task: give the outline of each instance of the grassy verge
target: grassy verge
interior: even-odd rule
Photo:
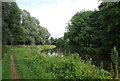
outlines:
[[[31,61],[34,56],[35,55],[31,55],[34,54],[34,51],[27,47],[22,47],[24,48],[16,48],[16,50],[14,56],[16,67],[17,71],[19,75],[19,78],[24,79],[32,79],[36,78],[35,74],[33,73],[30,67],[33,67],[29,65]],[[28,58],[30,59],[27,59]]]
[[[4,52],[3,56],[4,54],[2,61],[2,79],[12,79],[12,74],[11,76],[12,72],[11,74],[10,61],[10,55],[13,51],[12,47],[8,46],[3,48],[3,54]]]
[[[2,60],[0,60],[0,80],[2,80]]]
[[[89,61],[85,63],[84,62],[77,54],[74,54],[66,57],[56,56],[49,56],[45,54],[39,53],[37,52],[39,47],[41,50],[46,48],[43,46],[38,46],[38,48],[37,47],[31,48],[32,47],[17,48],[15,52],[16,52],[15,57],[15,61],[17,65],[16,66],[18,73],[21,79],[108,79],[112,78],[111,74],[108,72],[102,69],[98,69],[98,68],[91,64],[90,63]]]
[[[50,49],[52,49],[56,47],[53,45],[44,45],[34,46],[36,45],[32,46],[29,45],[25,46],[4,46],[3,49],[3,53],[2,68],[2,78],[5,79],[12,79],[12,76],[10,64],[10,56],[13,52],[16,66],[16,68],[20,78],[25,79],[31,79],[36,78],[36,76],[32,71],[29,65],[29,64],[32,60],[35,55],[36,54],[40,53],[41,50]],[[29,58],[28,60],[25,58]]]
[[[56,46],[49,46],[45,45],[43,46],[25,46],[17,47],[13,50],[14,52],[14,57],[17,71],[20,79],[111,79],[112,77],[110,73],[102,69],[100,69],[91,64],[89,61],[85,63],[82,59],[81,61],[81,57],[78,56],[78,54],[75,54],[67,56],[62,57],[60,56],[49,56],[46,54],[40,52],[41,50],[50,49],[54,48]]]
[[[34,62],[33,62],[36,58],[39,53],[40,55],[40,51],[48,49],[52,49],[56,47],[53,45],[41,45],[43,46],[40,45],[38,46],[25,46],[20,48],[16,48],[14,56],[15,60],[16,68],[18,72],[20,78],[23,79],[39,79],[40,77],[39,76],[35,71],[35,69],[33,65],[34,65]],[[43,71],[42,67],[40,70]],[[41,67],[41,66],[42,65],[38,66]]]

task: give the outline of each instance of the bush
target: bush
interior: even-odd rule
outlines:
[[[84,63],[84,61],[80,59],[82,58],[78,56],[80,55],[74,54],[66,57],[50,56],[43,54],[42,54],[37,56],[37,60],[36,61],[38,62],[35,62],[34,67],[36,67],[36,71],[35,71],[37,75],[43,79],[47,78],[62,79],[109,79],[111,78],[111,74],[108,72],[102,69],[98,69],[98,68],[91,64],[89,63],[91,62]],[[49,76],[49,77],[46,76],[50,75]],[[43,76],[45,77],[42,77]]]
[[[23,79],[23,78],[28,76],[28,79],[111,79],[112,77],[110,73],[109,72],[104,70],[105,69],[100,69],[91,64],[89,61],[85,62],[82,60],[81,59],[78,54],[74,54],[67,56],[62,57],[60,56],[50,56],[46,54],[40,53],[42,54],[34,54],[38,52],[33,52],[36,50],[31,50],[31,48],[27,48],[23,47],[25,48],[18,48],[15,50],[17,54],[15,54],[15,61],[17,65],[16,66],[19,73],[17,74],[20,74],[20,78]],[[24,73],[25,72],[30,75],[29,76]]]

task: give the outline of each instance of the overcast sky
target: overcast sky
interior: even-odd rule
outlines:
[[[40,23],[41,26],[47,28],[52,37],[57,38],[58,38],[63,36],[65,31],[65,27],[66,27],[68,22],[71,18],[76,12],[80,12],[82,10],[93,10],[97,9],[98,5],[99,5],[98,0],[17,0],[17,5],[18,3],[19,8],[23,10],[24,9],[28,11],[29,13],[30,11],[31,16],[35,17],[35,18],[39,19]]]

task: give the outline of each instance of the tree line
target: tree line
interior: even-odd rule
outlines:
[[[54,41],[51,43],[55,44],[59,49],[65,50],[64,51],[72,54],[73,53],[77,53],[84,58],[93,58],[93,59],[98,62],[95,64],[100,64],[101,60],[101,59],[105,61],[106,64],[104,65],[110,65],[108,61],[108,60],[112,60],[110,58],[111,48],[112,50],[115,45],[119,53],[120,53],[120,17],[120,2],[114,2],[116,3],[110,2],[106,3],[102,2],[98,8],[98,10],[90,11],[81,11],[76,13],[71,19],[68,23],[67,27],[66,28],[66,32],[65,32],[63,37],[56,39],[50,38]]]
[[[40,27],[40,23],[39,20],[34,17],[31,16],[29,12],[25,10],[21,10],[17,5],[15,2],[3,2],[2,5],[2,18],[3,34],[3,44],[15,45],[18,44],[44,44],[48,43],[48,39],[50,36],[50,34],[47,29],[41,26]]]
[[[28,11],[19,9],[19,8],[15,2],[10,2],[4,3],[3,1],[2,6],[2,11],[3,39],[3,44],[9,44],[13,45],[24,44],[28,45],[33,44],[51,44],[56,45],[58,49],[64,52],[64,54],[70,54],[77,53],[82,57],[85,59],[86,58],[93,58],[94,62],[96,61],[96,64],[100,64],[101,62],[101,60],[103,60],[105,65],[110,65],[108,61],[108,60],[111,61],[110,56],[111,50],[115,45],[116,49],[117,47],[118,53],[120,53],[120,28],[120,2],[115,3],[111,2],[107,3],[102,2],[98,8],[98,10],[90,11],[81,11],[76,13],[71,19],[68,23],[67,27],[66,28],[66,32],[65,32],[63,37],[57,39],[52,37],[49,40],[50,34],[47,29],[41,26],[39,20],[34,17],[32,17]],[[119,54],[117,55],[120,56]]]

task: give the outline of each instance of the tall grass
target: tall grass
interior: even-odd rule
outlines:
[[[60,56],[50,56],[46,54],[37,51],[40,50],[45,49],[45,47],[43,46],[33,46],[35,47],[29,46],[25,46],[23,47],[15,48],[14,51],[15,54],[14,55],[16,67],[19,75],[20,79],[110,79],[112,78],[111,73],[108,72],[103,69],[98,69],[100,68],[95,67],[95,65],[92,65],[88,60],[86,63],[82,60],[81,59],[78,54],[74,54],[67,56],[62,57]]]

